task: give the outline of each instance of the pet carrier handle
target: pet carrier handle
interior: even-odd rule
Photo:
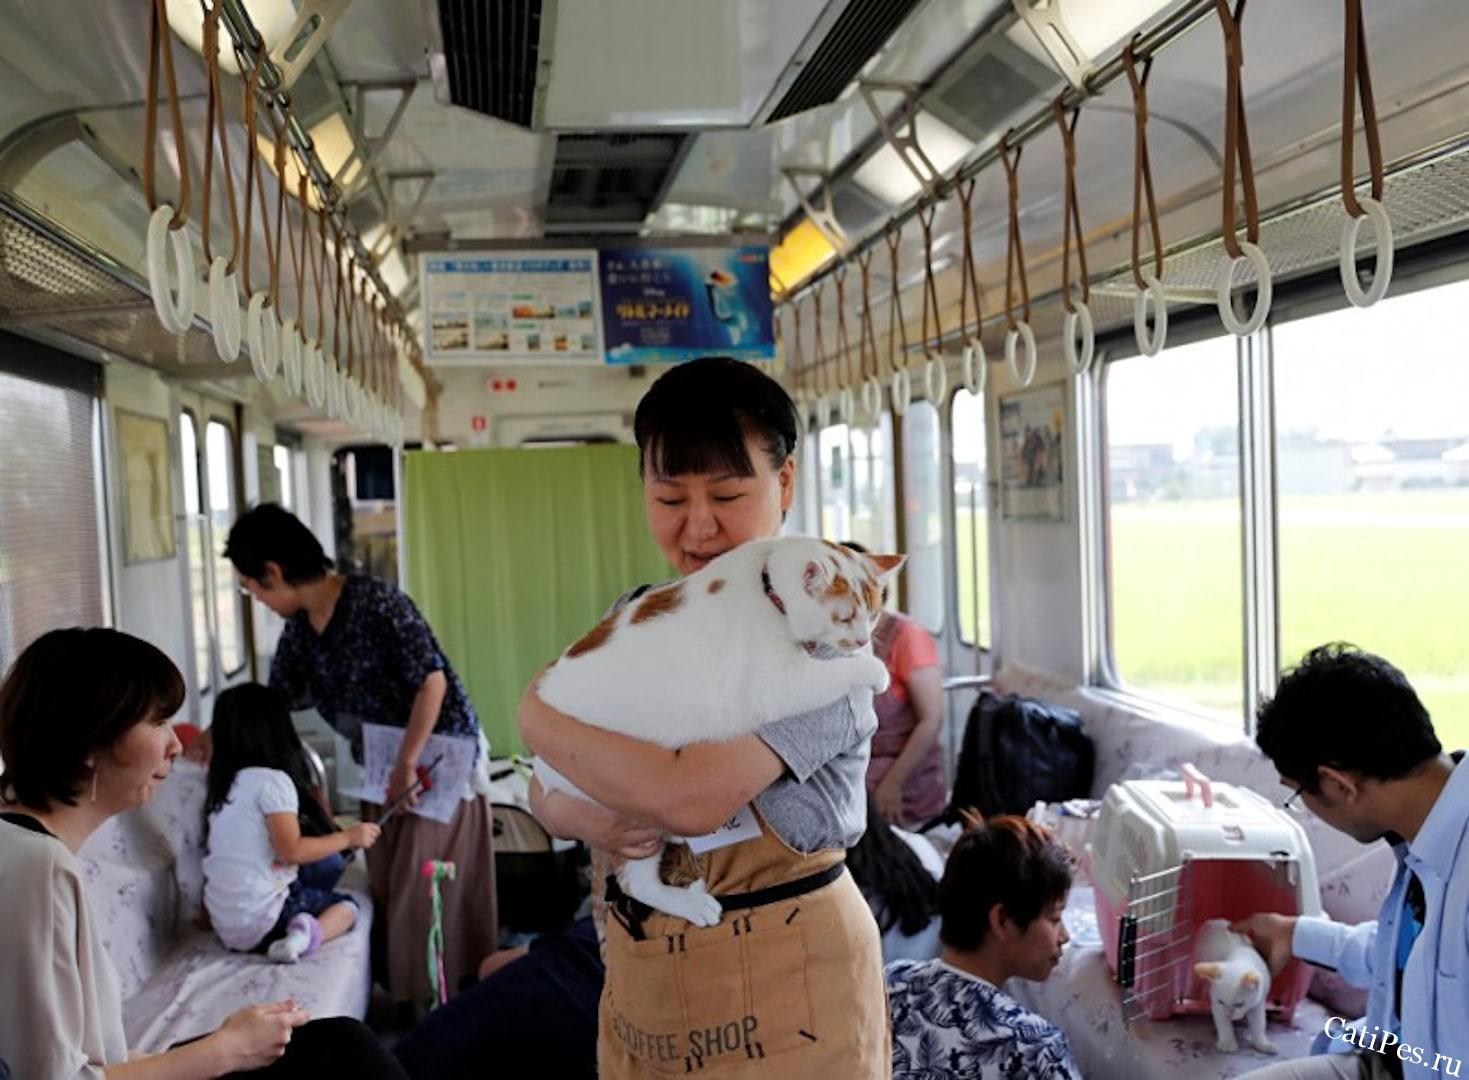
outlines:
[[[1213,804],[1212,786],[1209,779],[1191,763],[1185,763],[1181,765],[1180,770],[1184,778],[1187,799],[1192,801],[1197,786],[1205,808],[1212,808]]]

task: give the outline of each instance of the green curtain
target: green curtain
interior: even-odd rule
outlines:
[[[521,695],[532,674],[594,625],[618,596],[639,583],[667,580],[672,572],[646,531],[635,446],[607,445],[550,449],[497,449],[410,453],[406,456],[401,504],[407,548],[408,591],[423,612],[469,692],[496,757],[523,750],[513,718]]]

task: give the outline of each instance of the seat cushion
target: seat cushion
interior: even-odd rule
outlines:
[[[228,951],[213,933],[192,929],[175,945],[150,979],[124,1000],[124,1023],[129,1047],[146,1052],[160,1052],[177,1042],[216,1030],[229,1015],[244,1007],[292,998],[314,1018],[344,1016],[363,1019],[366,1015],[370,993],[370,933],[372,910],[359,864],[350,869],[340,888],[360,901],[359,917],[352,930],[294,964],[275,964],[262,955]]]

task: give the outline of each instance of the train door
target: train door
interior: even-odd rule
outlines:
[[[246,598],[230,563],[223,553],[230,526],[238,513],[241,471],[239,434],[233,405],[191,392],[179,393],[179,440],[182,477],[184,549],[180,562],[189,609],[186,627],[191,661],[187,675],[195,723],[207,724],[219,689],[250,679],[250,641]]]

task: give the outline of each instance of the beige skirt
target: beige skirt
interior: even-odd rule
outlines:
[[[493,816],[488,797],[480,796],[459,803],[460,808],[447,825],[409,813],[393,815],[377,844],[367,852],[367,865],[374,906],[374,941],[386,986],[394,1001],[427,1005],[435,1000],[436,986],[429,974],[427,944],[433,918],[429,886],[420,869],[426,860],[452,861],[456,867],[455,879],[441,884],[445,979],[450,996],[457,992],[462,977],[476,973],[480,961],[497,947],[498,931],[492,838]],[[364,806],[366,820],[376,818],[377,807]]]

